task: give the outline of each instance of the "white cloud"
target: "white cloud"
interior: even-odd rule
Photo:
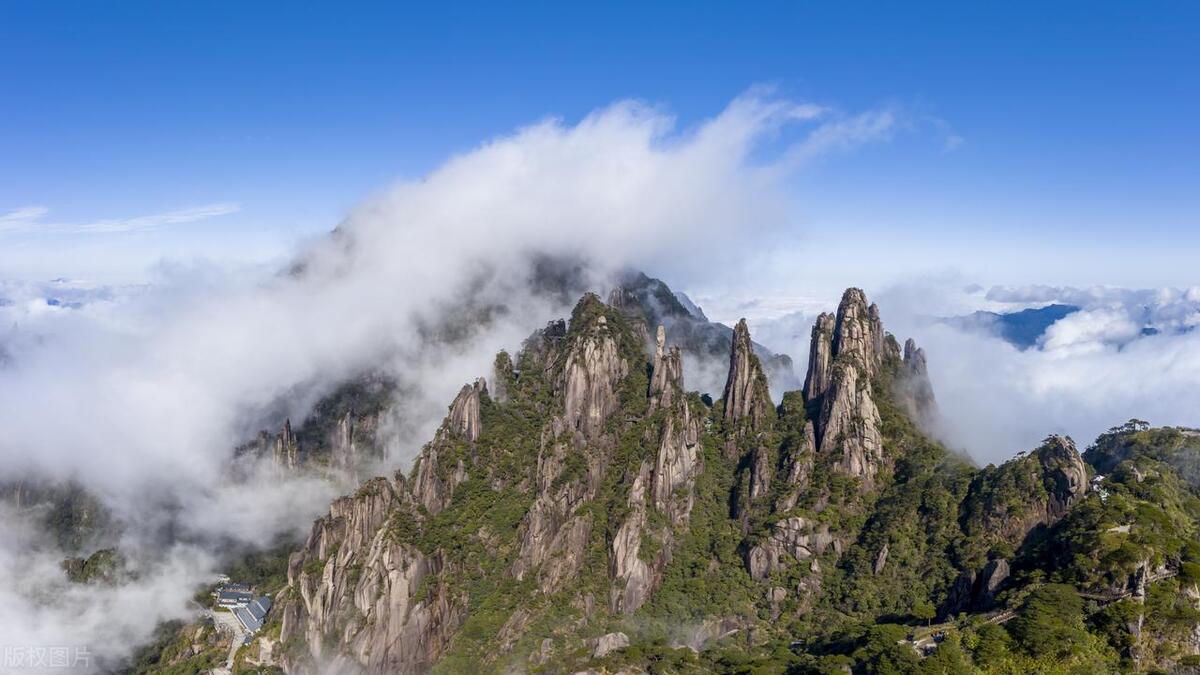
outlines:
[[[931,325],[917,334],[929,356],[930,372],[941,409],[946,439],[983,462],[1000,462],[1021,450],[1028,450],[1049,433],[1067,433],[1085,445],[1106,429],[1135,417],[1160,425],[1200,425],[1200,394],[1194,384],[1200,380],[1200,335],[1190,334],[1148,336],[1120,348],[1104,343],[1103,337],[1087,342],[1080,339],[1061,349],[1020,351],[997,338],[962,332],[949,327]],[[1102,329],[1093,336],[1106,336]]]
[[[819,156],[832,152],[850,150],[867,143],[889,140],[896,130],[898,119],[896,112],[886,109],[865,112],[849,118],[827,122],[817,129],[804,141],[795,145],[789,153],[789,162],[796,164],[803,164]]]
[[[1071,353],[1103,350],[1112,346],[1118,346],[1139,337],[1142,326],[1133,320],[1123,308],[1119,307],[1083,310],[1072,314],[1057,321],[1048,328],[1040,340],[1040,345],[1043,350],[1061,353]]]
[[[965,287],[961,277],[947,276],[893,286],[876,294],[886,327],[900,335],[912,335],[925,348],[932,380],[942,414],[941,433],[946,441],[984,463],[1004,461],[1019,451],[1031,449],[1049,433],[1070,434],[1084,447],[1102,432],[1135,416],[1158,425],[1200,425],[1200,340],[1200,332],[1189,329],[1200,315],[1200,306],[1187,290],[1169,288],[1149,289],[1052,287],[1048,286],[994,287],[981,297],[978,287]],[[1022,351],[993,334],[962,330],[932,319],[966,314],[977,309],[1005,312],[1052,303],[1075,304],[1082,309],[1050,325],[1037,348]],[[1144,335],[1143,328],[1157,326],[1161,333]]]
[[[171,225],[192,223],[238,212],[241,205],[230,202],[222,202],[127,218],[114,218],[78,223],[48,222],[44,220],[49,211],[45,206],[26,206],[0,215],[0,234],[96,234],[129,232],[155,229]]]

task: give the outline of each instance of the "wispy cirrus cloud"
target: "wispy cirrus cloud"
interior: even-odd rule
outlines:
[[[99,234],[132,232],[150,230],[172,225],[196,222],[234,213],[240,211],[240,204],[232,202],[219,202],[209,204],[178,209],[164,212],[127,218],[112,218],[78,223],[56,222],[45,219],[50,209],[39,205],[21,207],[0,215],[0,234]]]
[[[838,151],[848,151],[864,144],[889,140],[903,120],[894,110],[885,108],[867,111],[851,117],[831,119],[820,125],[803,141],[793,146],[788,153],[788,161],[790,165],[801,165],[819,156]]]

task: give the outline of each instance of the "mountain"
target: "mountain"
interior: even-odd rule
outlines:
[[[255,438],[237,448],[236,453],[241,459],[269,458],[281,472],[319,470],[353,480],[385,459],[384,442],[377,432],[383,418],[396,403],[412,393],[408,384],[375,372],[366,372],[346,381],[317,400],[311,412],[294,430],[290,419],[280,413],[278,431],[260,430]],[[690,365],[705,364],[704,376],[728,359],[734,336],[733,328],[711,321],[683,294],[672,291],[665,282],[628,269],[616,275],[607,303],[617,308],[639,326],[637,336],[649,350],[654,348],[654,338],[645,326],[662,326],[666,329],[668,346],[680,348],[682,359]],[[546,258],[536,262],[530,285],[533,292],[542,297],[559,299],[573,293],[578,297],[586,286],[583,269],[563,260]],[[799,387],[790,355],[775,353],[759,343],[751,343],[771,382],[777,383],[780,392]],[[492,307],[470,312],[470,318],[486,326],[488,315],[508,311],[504,308]],[[442,340],[453,342],[457,331],[436,330]],[[706,381],[712,390],[714,396],[720,385]]]
[[[978,311],[966,316],[956,317],[944,320],[949,324],[965,330],[978,330],[994,334],[1022,350],[1037,346],[1039,340],[1048,328],[1059,320],[1081,310],[1078,306],[1062,304],[1051,304],[1042,307],[1026,309],[1014,312],[1000,313],[985,311]]]
[[[685,350],[671,342],[666,316],[687,331],[688,322],[653,283],[639,287],[658,302],[652,315],[633,284],[602,299],[585,293],[567,321],[555,321],[530,336],[516,354],[498,353],[491,375],[463,385],[410,471],[368,480],[333,503],[296,552],[260,559],[253,567],[275,598],[265,629],[237,656],[240,665],[289,672],[478,672],[997,673],[1200,672],[1200,431],[1153,428],[1137,420],[1109,431],[1082,455],[1069,437],[1057,436],[1001,465],[978,468],[926,436],[921,425],[937,411],[924,351],[885,332],[879,310],[859,289],[847,289],[836,312],[817,317],[803,386],[772,403],[767,369],[743,320],[731,330],[723,395],[712,402],[684,384]],[[168,630],[146,673],[184,667],[182,653],[209,660],[219,649],[195,642],[202,629]]]
[[[679,345],[688,364],[710,363],[728,358],[735,332],[729,326],[711,321],[685,294],[673,291],[662,281],[636,271],[627,271],[617,276],[616,286],[609,295],[608,302],[639,318],[648,326],[664,326],[670,344]],[[789,355],[775,353],[759,343],[752,343],[754,351],[761,361],[770,380],[780,393],[800,387]]]

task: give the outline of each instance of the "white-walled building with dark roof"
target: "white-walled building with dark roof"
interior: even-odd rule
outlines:
[[[253,595],[247,591],[242,591],[223,589],[217,592],[217,605],[226,608],[233,608],[247,605],[254,599]]]
[[[262,627],[265,617],[271,606],[271,601],[269,597],[265,596],[261,596],[242,606],[236,607],[232,609],[235,616],[248,633],[255,633]]]

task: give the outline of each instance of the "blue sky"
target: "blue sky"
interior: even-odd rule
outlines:
[[[0,13],[0,216],[35,206],[45,210],[0,233],[0,277],[88,276],[134,280],[157,258],[272,259],[303,238],[330,229],[352,205],[398,179],[418,177],[453,155],[549,115],[572,121],[615,100],[631,97],[662,105],[685,127],[715,114],[746,88],[767,82],[789,97],[853,112],[883,106],[902,111],[906,126],[890,142],[823,159],[794,180],[804,227],[862,242],[886,241],[923,271],[955,266],[988,282],[1152,285],[1196,283],[1190,259],[1200,250],[1200,76],[1200,4],[1186,2],[942,3],[740,3],[470,4],[404,6],[394,3],[53,2],[4,0]],[[121,223],[164,214],[174,221],[149,229]]]

